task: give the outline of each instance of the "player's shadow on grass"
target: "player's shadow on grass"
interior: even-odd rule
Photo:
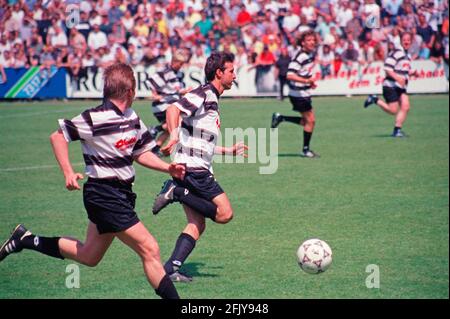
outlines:
[[[298,153],[289,153],[285,154],[278,154],[278,157],[300,157],[300,154]]]
[[[181,270],[179,271],[185,272],[189,275],[195,277],[217,277],[220,275],[215,274],[202,272],[201,269],[204,268],[205,264],[203,263],[197,263],[193,262],[195,263],[187,263],[183,265]],[[214,267],[208,266],[207,268],[208,270],[215,269],[223,269],[223,267],[219,266]]]
[[[404,139],[409,137],[409,135],[405,135],[404,137],[393,137],[392,134],[376,134],[378,135],[373,135],[370,137],[377,138],[384,138],[394,140],[399,140]]]

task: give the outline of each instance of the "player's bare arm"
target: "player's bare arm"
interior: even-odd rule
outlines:
[[[50,139],[55,156],[62,171],[64,175],[66,188],[71,191],[72,190],[79,190],[80,188],[78,181],[79,179],[83,179],[83,175],[74,171],[69,159],[68,147],[68,143],[65,139],[61,130],[58,130],[51,134]]]
[[[215,154],[221,155],[225,155],[242,156],[246,158],[249,156],[244,152],[248,150],[248,146],[243,143],[245,142],[239,142],[233,145],[234,146],[228,147],[216,146],[214,150]]]
[[[155,170],[163,172],[168,173],[172,176],[179,179],[183,179],[185,172],[185,166],[180,164],[172,163],[166,163],[153,153],[148,151],[141,154],[135,158],[136,162],[145,167]]]
[[[184,95],[188,93],[194,89],[191,87],[187,87],[189,88],[182,89],[178,92],[182,95]]]
[[[166,117],[167,129],[170,135],[170,137],[169,141],[166,146],[161,149],[161,151],[165,154],[169,154],[171,153],[178,142],[178,129],[180,118],[180,111],[176,106],[172,105],[170,106],[169,106],[166,112]]]

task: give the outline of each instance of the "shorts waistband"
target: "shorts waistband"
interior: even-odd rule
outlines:
[[[116,187],[123,188],[131,189],[133,184],[134,178],[127,180],[120,180],[116,178],[95,178],[89,177],[87,181],[88,182],[95,183],[104,184]]]
[[[186,172],[191,173],[209,172],[211,172],[207,169],[203,168],[190,167],[186,167]]]

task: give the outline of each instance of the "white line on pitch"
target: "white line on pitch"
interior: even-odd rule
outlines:
[[[42,165],[38,166],[20,167],[4,168],[0,168],[0,172],[6,172],[21,171],[30,170],[41,169],[56,168],[60,167],[57,165]],[[73,166],[79,166],[84,165],[84,163],[74,163]]]
[[[59,110],[43,112],[38,112],[22,114],[12,114],[8,115],[0,116],[0,119],[11,118],[30,117],[43,115],[59,113],[70,113],[71,110],[70,109],[67,109],[63,110]]]

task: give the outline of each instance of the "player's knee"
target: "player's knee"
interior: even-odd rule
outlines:
[[[102,258],[103,257],[93,256],[87,256],[81,260],[81,263],[86,266],[91,267],[96,267],[100,262]]]
[[[159,247],[155,240],[150,240],[150,239],[145,241],[140,247],[140,257],[144,260],[152,260],[159,259],[160,253]]]
[[[225,224],[231,221],[233,217],[233,211],[230,206],[230,208],[219,210],[218,215],[217,213],[216,220],[214,220],[218,223]]]
[[[315,124],[315,117],[314,115],[310,115],[310,116],[305,117],[305,125],[307,125],[314,126]]]

